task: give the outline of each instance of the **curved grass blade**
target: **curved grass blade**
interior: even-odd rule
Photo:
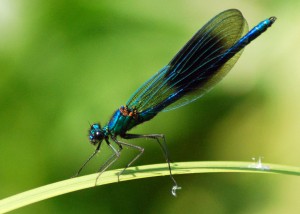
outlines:
[[[83,176],[62,181],[47,185],[21,193],[1,200],[0,203],[0,213],[4,213],[53,197],[80,190],[93,187],[95,186],[95,180],[99,174],[97,173],[89,175]],[[265,163],[262,165],[268,167],[256,167],[256,165],[250,162],[228,162],[216,161],[214,162],[184,162],[172,164],[172,172],[175,174],[183,174],[229,172],[248,173],[258,173],[279,174],[300,176],[300,167],[295,167],[280,165]],[[127,169],[120,179],[121,182],[124,181],[139,179],[150,177],[165,176],[169,176],[169,171],[165,163],[163,164],[159,164],[131,167]],[[122,169],[105,171],[101,176],[101,179],[98,180],[97,185],[103,185],[118,182],[118,174]]]

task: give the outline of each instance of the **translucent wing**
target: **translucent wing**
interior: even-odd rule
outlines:
[[[231,58],[223,59],[230,49],[248,30],[247,23],[239,10],[232,9],[223,12],[216,16],[198,31],[191,39],[177,54],[168,65],[163,68],[139,88],[132,96],[127,103],[127,106],[131,108],[135,107],[140,112],[147,110],[158,112],[162,110],[167,111],[183,106],[197,99],[210,89],[226,75],[236,62],[241,54],[241,51],[231,54]]]

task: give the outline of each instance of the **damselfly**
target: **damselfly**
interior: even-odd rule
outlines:
[[[156,140],[161,147],[168,166],[171,178],[174,183],[171,194],[176,195],[176,190],[180,188],[177,183],[172,174],[168,152],[164,135],[162,134],[132,134],[126,133],[136,126],[155,117],[159,112],[172,110],[188,104],[196,100],[209,90],[225,76],[234,65],[242,53],[243,48],[269,28],[275,22],[276,18],[272,17],[261,22],[248,32],[248,27],[247,22],[239,10],[231,9],[223,12],[217,15],[199,30],[175,56],[170,62],[140,87],[131,97],[126,104],[115,111],[107,125],[101,127],[99,123],[92,124],[89,131],[89,137],[90,143],[96,146],[96,150],[88,159],[79,170],[76,175],[77,176],[89,161],[99,152],[101,144],[104,140],[114,153],[98,170],[99,176],[119,158],[123,147],[133,148],[139,152],[125,167],[119,174],[119,176],[144,153],[144,148],[121,141],[117,138],[118,136],[124,139],[143,138],[148,138]],[[115,143],[114,147],[111,142]]]

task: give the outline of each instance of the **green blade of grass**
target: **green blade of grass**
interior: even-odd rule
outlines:
[[[95,186],[95,181],[99,173],[73,178],[36,188],[1,200],[0,203],[0,213],[4,213],[36,202],[71,192],[88,188]],[[184,162],[172,164],[172,173],[175,174],[209,173],[224,172],[257,173],[273,173],[289,175],[300,175],[300,168],[266,163],[262,164],[259,161],[257,164],[246,162],[229,162],[218,161],[214,162]],[[169,175],[167,164],[155,164],[153,165],[137,166],[128,168],[120,178],[120,182],[130,180],[152,177],[163,176]],[[103,185],[118,182],[118,174],[122,169],[105,171],[98,180],[97,185]]]

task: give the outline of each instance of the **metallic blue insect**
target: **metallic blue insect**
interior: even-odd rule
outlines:
[[[233,9],[229,9],[217,15],[199,30],[175,56],[170,62],[140,87],[131,97],[126,104],[115,111],[107,125],[102,128],[99,123],[92,124],[89,131],[89,139],[92,144],[96,146],[96,150],[81,167],[76,175],[77,176],[88,162],[99,152],[103,139],[112,150],[113,154],[101,167],[98,171],[99,176],[119,158],[123,147],[128,147],[136,150],[140,153],[130,161],[119,175],[142,155],[144,151],[142,147],[123,142],[116,138],[119,136],[124,139],[143,138],[148,138],[156,140],[162,149],[165,158],[169,168],[171,178],[174,183],[172,194],[175,195],[175,191],[180,188],[177,183],[172,174],[168,152],[166,145],[164,134],[148,134],[144,135],[127,133],[132,128],[155,117],[159,112],[172,110],[188,104],[199,98],[208,91],[225,76],[234,65],[242,53],[243,48],[269,28],[275,22],[276,18],[272,17],[261,22],[248,32],[248,26],[246,21],[239,10]],[[116,149],[110,142],[116,143]]]

